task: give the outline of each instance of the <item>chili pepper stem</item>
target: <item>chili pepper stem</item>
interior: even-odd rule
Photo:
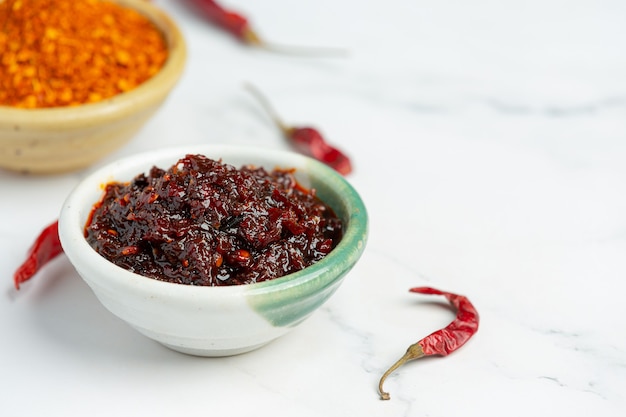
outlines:
[[[327,47],[305,46],[280,44],[271,42],[260,42],[256,45],[268,51],[282,54],[306,56],[329,57],[345,57],[348,55],[348,51],[344,49]]]
[[[249,83],[245,83],[244,86],[258,101],[265,110],[269,116],[278,127],[284,134],[288,136],[294,130],[290,126],[286,125],[279,116],[266,96],[257,88],[253,85]]]
[[[383,385],[387,377],[397,369],[408,361],[420,358],[426,356],[423,351],[422,347],[419,342],[410,346],[402,357],[395,363],[384,373],[379,382],[379,390],[380,396],[382,400],[389,400],[390,398],[389,393],[383,390]]]
[[[244,27],[241,33],[244,42],[247,44],[259,47],[263,47],[266,45],[265,44],[261,39],[256,32],[252,30],[249,26],[245,26],[247,27]]]
[[[240,36],[244,43],[256,47],[272,52],[282,54],[306,56],[339,57],[344,57],[348,55],[347,50],[338,48],[310,46],[290,45],[280,43],[268,42],[264,40],[249,26],[245,26],[242,30]]]

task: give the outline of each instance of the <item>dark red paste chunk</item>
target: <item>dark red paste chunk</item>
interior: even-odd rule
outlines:
[[[85,235],[91,246],[106,259],[130,271],[160,280],[183,284],[212,286],[246,284],[277,278],[302,269],[320,260],[332,250],[342,237],[342,223],[332,210],[315,196],[314,190],[306,190],[297,183],[292,170],[276,170],[269,172],[262,168],[245,166],[240,169],[200,155],[187,155],[166,171],[153,166],[148,175],[140,174],[129,183],[108,183],[101,201],[95,205],[85,228]]]

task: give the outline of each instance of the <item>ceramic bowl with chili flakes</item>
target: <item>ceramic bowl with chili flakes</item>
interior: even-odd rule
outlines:
[[[174,21],[163,11],[147,0],[95,0],[74,2],[65,0],[6,0],[0,3],[0,22],[4,22],[0,42],[0,168],[24,173],[51,174],[73,171],[87,167],[130,141],[161,105],[178,82],[186,62],[186,44],[181,32]]]
[[[254,350],[285,334],[305,320],[332,296],[363,253],[367,241],[368,217],[362,198],[346,179],[325,164],[297,153],[274,150],[212,145],[167,148],[134,155],[105,166],[84,179],[69,196],[63,206],[59,220],[59,236],[65,253],[79,274],[107,309],[146,336],[176,351],[199,356],[229,356]],[[168,238],[158,240],[169,247],[187,246],[183,251],[191,256],[202,252],[206,242],[195,240],[186,222],[202,217],[202,233],[212,227],[237,241],[260,223],[262,233],[254,236],[249,244],[254,247],[271,227],[263,218],[272,215],[273,209],[265,210],[246,200],[250,195],[262,195],[261,200],[269,200],[274,207],[287,207],[276,190],[266,196],[255,186],[265,182],[254,177],[232,187],[230,179],[210,178],[216,187],[202,188],[202,192],[178,186],[179,176],[185,178],[187,188],[217,173],[245,168],[290,172],[295,181],[280,180],[280,184],[295,183],[288,195],[298,190],[315,196],[340,221],[341,235],[322,258],[302,269],[266,280],[229,285],[201,285],[154,279],[152,257],[168,264],[170,257],[163,256],[164,246],[150,244],[150,248],[133,268],[146,269],[146,274],[134,272],[99,253],[90,238],[89,225],[98,224],[99,239],[114,241],[129,231],[95,219],[102,215],[133,206],[119,217],[127,229],[128,222],[152,216],[139,209],[152,205],[161,218],[146,233],[152,236],[164,234],[161,228],[169,228]],[[214,194],[218,189],[227,189],[245,208],[234,218],[226,214],[221,220],[207,220],[203,208],[214,205],[225,213],[229,210]],[[227,242],[213,250],[204,251],[205,261],[195,262],[208,268],[224,268],[229,250],[236,255],[230,262],[242,262],[242,251],[225,249]],[[187,164],[205,165],[204,157],[230,168],[207,171],[187,171]],[[137,255],[137,243],[129,244],[125,237],[120,250],[107,250],[122,258]],[[111,183],[122,190],[140,188],[142,193],[129,195],[125,190],[108,199]],[[165,268],[182,270],[192,267],[186,259]],[[276,250],[268,260],[284,264],[285,257]],[[276,222],[289,223],[291,216],[280,215]],[[158,178],[159,184],[152,186],[151,178]],[[171,221],[180,223],[180,227],[171,228]],[[166,190],[158,196],[154,197],[155,190]],[[180,213],[171,207],[183,207]],[[238,222],[240,231],[232,230]],[[168,204],[159,200],[168,198]]]

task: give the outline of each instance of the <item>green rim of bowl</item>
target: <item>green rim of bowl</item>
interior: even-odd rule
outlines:
[[[276,327],[295,326],[306,318],[332,295],[348,272],[352,269],[364,251],[368,235],[368,215],[362,199],[353,187],[340,175],[330,167],[311,159],[307,164],[310,187],[316,190],[318,197],[331,206],[344,223],[344,235],[338,245],[325,258],[303,270],[275,279],[250,285],[246,293],[249,306]],[[271,297],[262,295],[272,293]]]

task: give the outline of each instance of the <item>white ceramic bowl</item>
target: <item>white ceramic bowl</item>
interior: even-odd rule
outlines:
[[[0,168],[31,174],[55,174],[85,168],[127,143],[155,113],[175,86],[183,72],[186,60],[186,45],[184,37],[176,24],[165,12],[147,0],[112,0],[122,5],[132,8],[149,18],[164,35],[168,49],[168,58],[159,72],[138,87],[100,102],[72,107],[63,107],[32,109],[23,109],[0,105]]]
[[[69,196],[63,206],[59,221],[59,232],[64,251],[75,268],[107,309],[145,335],[177,351],[200,356],[226,356],[253,350],[286,333],[304,320],[327,300],[335,291],[362,254],[367,240],[367,212],[359,195],[342,176],[322,163],[296,153],[250,148],[222,146],[190,146],[191,147],[165,149],[139,154],[120,160],[98,170],[83,180]],[[113,181],[131,181],[138,173],[146,172],[155,165],[166,170],[187,153],[205,155],[239,167],[245,164],[253,164],[267,169],[294,167],[299,182],[307,187],[316,189],[320,198],[332,207],[345,224],[344,236],[335,249],[319,262],[300,271],[280,278],[255,284],[221,287],[202,287],[170,283],[144,277],[117,266],[100,256],[84,239],[84,227],[93,205],[101,198],[103,184]]]

